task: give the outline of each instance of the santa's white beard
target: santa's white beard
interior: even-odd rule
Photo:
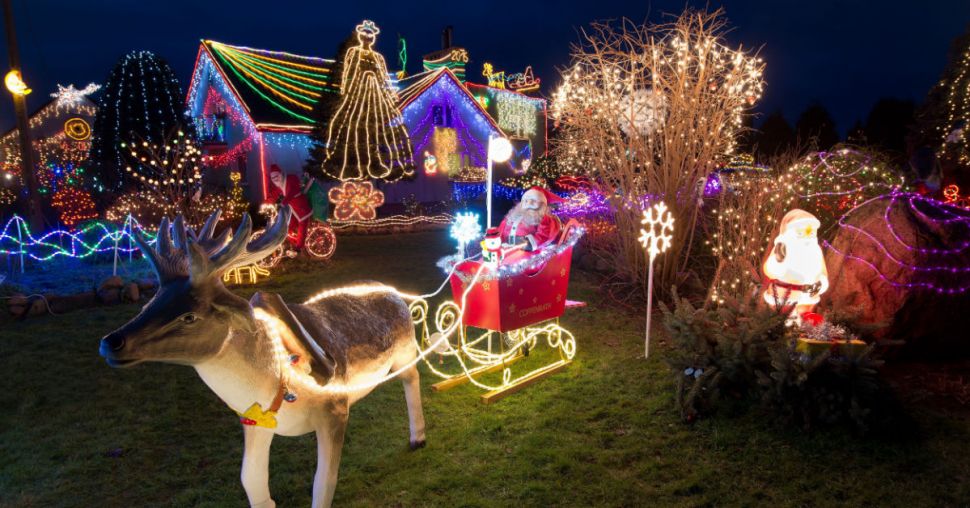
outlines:
[[[512,208],[506,216],[506,221],[510,223],[520,223],[530,226],[534,226],[538,225],[545,214],[543,209],[526,209],[520,204]]]

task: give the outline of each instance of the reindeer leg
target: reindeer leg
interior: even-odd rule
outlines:
[[[349,414],[349,405],[346,399],[340,401],[336,401],[324,410],[322,423],[318,425],[316,433],[318,445],[318,463],[314,479],[312,504],[313,508],[329,508],[332,503],[336,486],[341,455]]]
[[[400,375],[404,390],[408,411],[410,430],[410,448],[413,450],[424,447],[426,442],[425,433],[425,423],[423,413],[420,389],[420,376],[416,366],[412,366],[411,368],[403,371]]]
[[[254,426],[244,425],[244,450],[241,474],[241,481],[252,508],[272,508],[276,506],[270,495],[268,479],[269,468],[270,447],[274,434],[271,430]]]

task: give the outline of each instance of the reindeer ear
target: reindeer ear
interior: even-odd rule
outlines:
[[[255,318],[252,308],[248,301],[240,297],[233,294],[225,289],[221,289],[215,296],[212,303],[217,312],[225,313],[229,317],[232,328],[243,330],[249,333],[253,333],[256,331]]]

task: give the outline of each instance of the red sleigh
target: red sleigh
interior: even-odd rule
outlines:
[[[467,293],[463,305],[461,298],[483,263],[479,260],[468,260],[459,264],[450,280],[454,300],[463,310],[463,325],[500,332],[508,332],[560,317],[566,308],[568,286],[574,239],[580,232],[580,225],[571,219],[563,229],[557,241],[548,243],[535,252],[515,251],[506,256],[498,270],[487,266],[483,268],[479,278]],[[532,265],[524,270],[515,269],[516,265]],[[503,274],[503,269],[512,272]]]
[[[573,246],[584,231],[575,221],[569,221],[557,241],[549,243],[535,252],[517,251],[508,255],[497,268],[482,265],[481,261],[466,261],[459,264],[450,278],[454,301],[441,304],[434,321],[439,333],[448,333],[449,343],[435,350],[443,357],[450,357],[461,367],[459,372],[447,374],[438,370],[438,365],[428,362],[429,368],[446,379],[431,386],[436,392],[469,382],[488,390],[481,398],[484,403],[494,402],[568,366],[576,352],[576,338],[559,324],[559,318],[567,307],[583,305],[566,300]],[[512,364],[524,359],[541,342],[558,352],[558,358],[543,366],[517,376],[512,373]],[[427,305],[423,300],[412,305],[412,315],[422,331],[421,336],[426,346],[435,343],[426,323]],[[500,384],[486,379],[485,374],[499,371],[503,373]],[[472,328],[481,332],[469,333]]]

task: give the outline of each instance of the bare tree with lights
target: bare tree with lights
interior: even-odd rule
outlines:
[[[659,267],[659,288],[667,290],[685,268],[692,250],[704,184],[721,157],[733,151],[746,112],[762,95],[763,60],[740,48],[731,50],[724,42],[726,23],[721,10],[711,12],[688,10],[671,22],[657,25],[635,23],[629,20],[592,24],[573,47],[571,65],[563,73],[564,82],[553,96],[552,114],[562,132],[556,151],[566,163],[587,168],[596,183],[611,200],[618,232],[608,244],[599,246],[600,254],[606,256],[623,280],[645,282],[647,258],[638,241],[641,211],[650,201],[665,200],[681,227],[675,231],[668,262]]]
[[[176,128],[172,130],[161,143],[156,144],[140,138],[133,142],[120,144],[130,162],[125,168],[127,180],[136,182],[137,191],[123,195],[107,212],[108,219],[122,222],[129,213],[144,224],[155,223],[165,216],[172,217],[181,214],[192,225],[200,224],[211,213],[217,209],[222,209],[224,218],[231,220],[239,217],[246,207],[246,203],[227,194],[203,194],[201,182],[204,159],[196,140],[184,131]]]

